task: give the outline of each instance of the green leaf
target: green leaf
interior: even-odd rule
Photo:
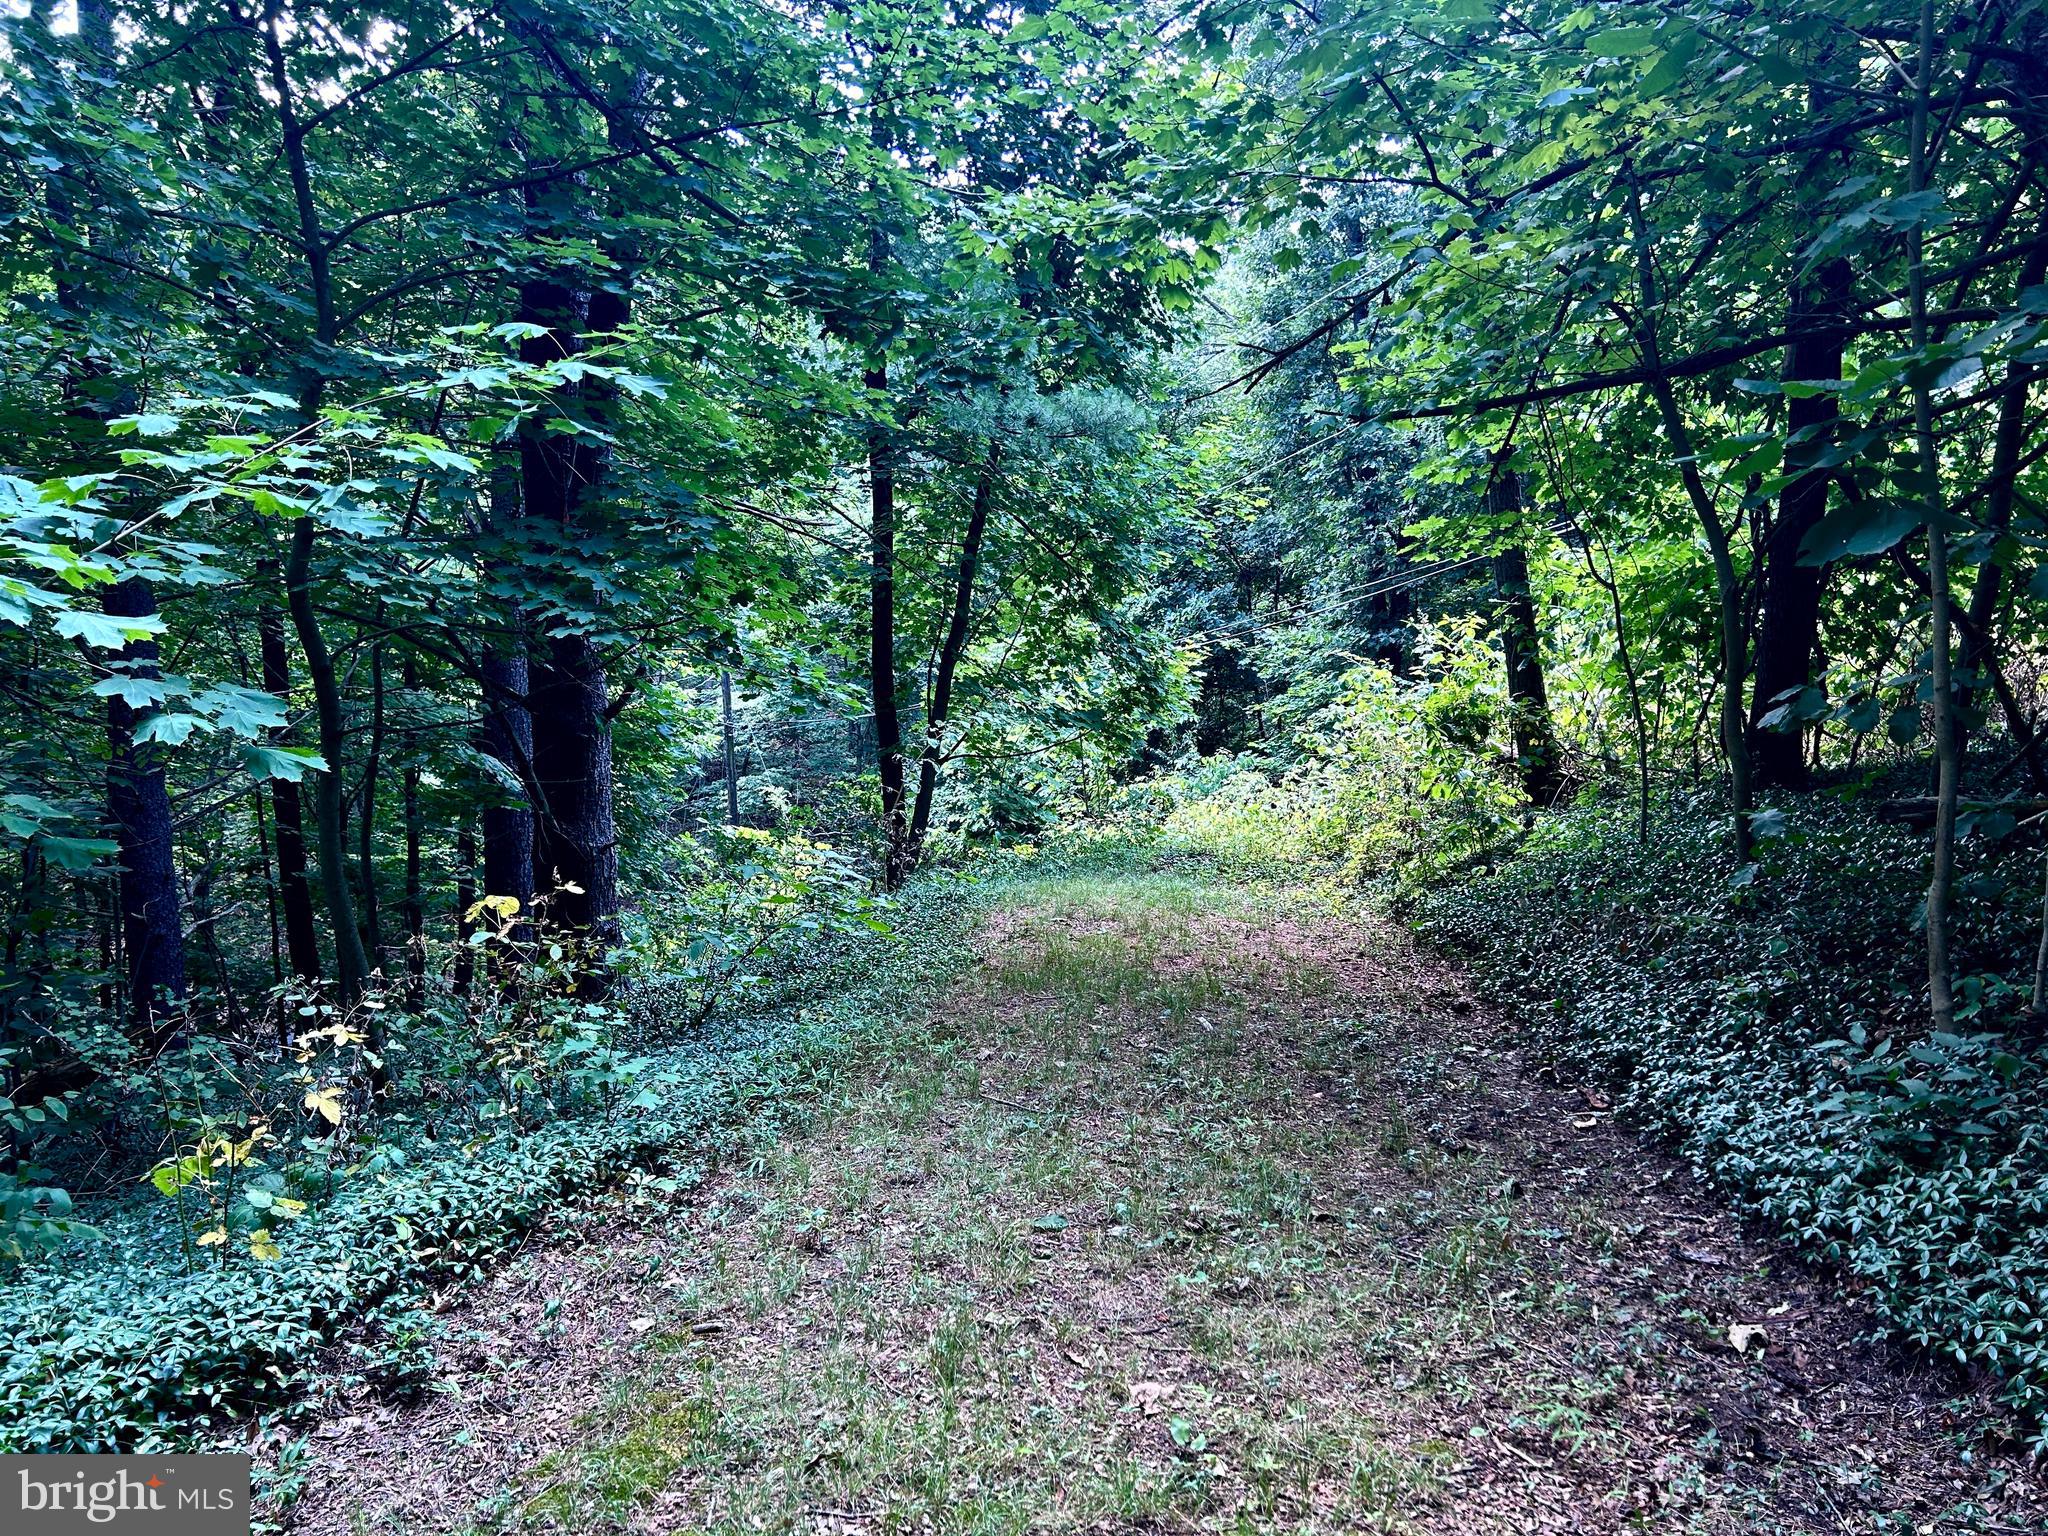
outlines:
[[[328,772],[328,765],[322,756],[310,749],[248,744],[241,748],[244,763],[252,777],[260,781],[277,780],[293,783],[300,782],[307,771]]]
[[[80,610],[69,610],[57,616],[54,627],[61,638],[78,640],[93,649],[122,650],[130,641],[144,639],[162,632],[165,627],[163,619],[155,615],[118,617]]]

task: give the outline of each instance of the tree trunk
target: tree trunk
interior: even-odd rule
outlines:
[[[2003,589],[2004,565],[1994,544],[1975,581],[1959,632],[1955,728],[1959,772],[1967,762],[1968,739],[1978,712],[1977,693],[1991,680],[1987,674],[1994,665],[1992,639]],[[2016,361],[2009,364],[2004,392],[2000,400],[1982,526],[1996,540],[2004,535],[2010,524],[2021,457],[2026,445],[2026,411],[2038,366]],[[2016,295],[2041,284],[2048,275],[2048,218],[2044,218],[2035,246],[2023,262],[2015,286]]]
[[[184,946],[166,774],[160,750],[135,740],[136,711],[117,694],[107,699],[108,803],[120,855],[119,896],[129,1014],[140,1035],[156,1044],[168,1043],[181,1025],[180,1010],[187,993]],[[109,617],[144,618],[156,615],[155,599],[146,580],[130,577],[102,591],[101,608]],[[159,647],[153,639],[129,640],[115,664],[121,674],[138,679],[160,678]]]
[[[276,889],[283,916],[286,954],[293,974],[305,982],[319,979],[321,959],[307,869],[300,784],[274,777],[269,784],[275,836]],[[277,610],[259,596],[258,627],[263,689],[289,706],[291,683],[282,619]],[[267,593],[277,578],[276,567],[268,562],[259,567],[259,584]],[[285,730],[271,732],[272,744],[281,744],[288,738]]]
[[[878,420],[870,424],[867,434],[871,497],[869,596],[869,672],[884,842],[884,887],[894,891],[908,872],[909,835],[905,809],[905,768],[895,655],[895,515],[894,451],[887,425]],[[878,362],[863,374],[872,410],[885,409],[888,385],[887,362]]]
[[[1801,546],[1825,514],[1833,471],[1824,467],[1802,472],[1784,488],[1762,555],[1758,595],[1760,615],[1747,736],[1755,784],[1760,788],[1801,786],[1807,776],[1801,729],[1766,729],[1757,722],[1782,702],[1782,696],[1809,685],[1818,644],[1820,610],[1828,573],[1825,568],[1801,561]],[[1838,258],[1823,265],[1795,297],[1787,329],[1795,337],[1788,351],[1783,377],[1789,381],[1840,380],[1843,362],[1842,328],[1853,276],[1849,263]],[[1840,412],[1835,393],[1826,392],[1788,401],[1786,465],[1789,472],[1814,463],[1827,448]]]
[[[1541,656],[1541,631],[1533,603],[1526,549],[1516,544],[1492,556],[1491,574],[1500,606],[1499,629],[1518,772],[1527,795],[1535,804],[1546,805],[1554,801],[1561,785],[1561,763],[1549,706]],[[1520,476],[1513,470],[1501,469],[1489,489],[1489,511],[1496,519],[1513,519],[1522,509]]]
[[[302,516],[294,522],[285,574],[288,606],[306,660],[308,676],[315,698],[319,748],[327,766],[314,781],[314,804],[320,880],[333,936],[336,959],[336,1000],[346,1008],[362,998],[371,969],[358,927],[350,885],[342,786],[346,733],[338,678],[313,606],[310,565],[316,532],[312,519]]]
[[[511,934],[516,942],[530,942],[534,880],[533,731],[528,702],[530,680],[526,616],[516,600],[506,600],[499,629],[487,638],[481,658],[481,719],[476,738],[477,749],[500,765],[499,781],[481,812],[483,893],[488,896],[509,896],[520,902],[520,917]],[[493,535],[503,539],[517,518],[520,505],[520,467],[517,460],[501,460],[493,466],[488,514]],[[502,560],[490,568],[498,577],[506,574]]]
[[[535,731],[528,711],[529,663],[516,638],[509,644],[495,645],[482,657],[485,709],[478,736],[478,748],[503,766],[506,775],[521,785],[532,781]],[[494,799],[481,812],[483,847],[484,894],[518,899],[522,916],[518,937],[525,938],[534,895],[535,815],[523,795],[517,800],[502,782],[494,788]]]
[[[455,894],[455,933],[456,943],[451,976],[452,989],[458,997],[467,999],[473,985],[475,966],[475,948],[469,941],[474,928],[469,913],[477,901],[475,874],[477,855],[475,837],[469,822],[465,817],[457,835]]]
[[[421,799],[422,776],[416,732],[408,732],[406,759],[402,773],[402,811],[404,819],[405,853],[403,912],[406,936],[407,1008],[416,1014],[424,1008],[426,987],[425,913],[422,870],[424,821]],[[416,661],[409,655],[404,662],[403,681],[409,694],[416,693],[420,686]]]
[[[321,885],[334,935],[336,959],[336,1001],[345,1009],[361,999],[370,971],[350,889],[341,780],[346,731],[339,682],[312,597],[311,566],[318,530],[311,516],[302,514],[294,521],[285,566],[286,605],[307,666],[308,683],[314,694],[320,751],[327,765],[316,781],[314,799]],[[330,348],[340,336],[331,266],[332,248],[321,226],[305,144],[307,125],[301,122],[275,10],[242,21],[259,35],[280,132],[281,150],[292,189],[318,344]],[[325,378],[314,374],[300,391],[299,408],[310,420],[316,416],[325,391]],[[370,1018],[371,1049],[381,1052],[381,1029],[374,1014]],[[385,1078],[381,1066],[372,1074],[379,1087]]]
[[[1701,475],[1691,436],[1663,361],[1657,328],[1660,306],[1655,265],[1638,183],[1629,181],[1628,209],[1637,265],[1641,313],[1637,320],[1639,349],[1650,376],[1646,383],[1675,459],[1682,484],[1709,548],[1715,580],[1720,636],[1720,737],[1728,760],[1734,852],[1738,864],[1748,864],[1753,851],[1752,793],[1744,701],[1748,656],[1741,587],[1730,538]]]
[[[1925,508],[1930,608],[1930,673],[1937,772],[1936,815],[1924,912],[1930,1015],[1934,1030],[1952,1031],[1955,1021],[1947,924],[1954,877],[1955,828],[1959,790],[1959,761],[1952,679],[1952,622],[1947,537],[1942,524],[1942,487],[1930,381],[1923,370],[1912,375],[1918,488]],[[1930,104],[1936,34],[1933,0],[1921,0],[1913,104],[1909,135],[1910,190],[1916,197],[1927,189]],[[1907,228],[1907,260],[1912,342],[1916,351],[1925,350],[1931,338],[1928,316],[1923,224],[1916,221]]]
[[[991,438],[980,474],[963,540],[948,628],[941,642],[931,698],[928,703],[917,790],[909,830],[908,866],[912,868],[921,859],[940,771],[943,727],[948,722],[955,674],[969,637],[973,594],[999,465],[1000,444]]]
[[[735,736],[731,678],[729,670],[722,670],[720,676],[724,785],[727,809],[727,825],[736,827],[739,823],[739,810],[735,756]]]
[[[375,859],[377,800],[386,735],[386,704],[382,644],[373,640],[370,647],[371,700],[369,729],[359,788],[356,826],[358,835],[357,870],[361,920],[366,949],[374,967],[381,969],[388,963],[381,926]]]
[[[587,995],[601,992],[606,982],[604,955],[620,939],[608,681],[598,646],[582,632],[560,625],[541,642],[530,670],[528,701],[532,732],[532,783],[536,797],[535,852],[537,882],[546,886],[550,922],[581,940],[580,987]],[[522,491],[526,516],[548,527],[565,544],[573,537],[582,508],[601,495],[607,463],[603,451],[581,436],[542,430],[536,425],[521,437]],[[584,330],[609,333],[625,323],[629,312],[623,295],[610,291],[582,295],[552,278],[535,278],[521,287],[521,319],[547,328],[547,334],[521,342],[522,357],[539,364],[580,351]],[[579,387],[588,414],[601,419],[609,393],[588,383]]]

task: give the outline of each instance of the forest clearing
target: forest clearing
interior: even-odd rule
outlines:
[[[0,0],[0,1528],[32,1535],[190,1491],[221,1532],[1674,1531],[2033,1536],[2048,1510],[2048,4],[2012,0]]]

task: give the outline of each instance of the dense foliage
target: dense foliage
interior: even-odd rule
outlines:
[[[78,1262],[28,1271],[0,1294],[0,1447],[9,1452],[156,1447],[200,1430],[220,1434],[288,1394],[337,1386],[336,1369],[402,1394],[428,1289],[482,1273],[552,1208],[578,1193],[634,1181],[663,1196],[688,1187],[732,1153],[738,1137],[767,1135],[879,1028],[915,1014],[975,953],[970,944],[992,887],[947,881],[922,885],[900,911],[909,939],[864,934],[811,940],[774,971],[762,1011],[717,1020],[682,1044],[640,1055],[528,1124],[510,1117],[459,1128],[439,1113],[384,1132],[384,1140],[333,1187],[327,1169],[245,1158],[239,1197],[227,1166],[186,1184],[179,1198],[117,1213]],[[283,1166],[274,1202],[300,1197],[310,1211],[270,1255],[193,1247],[193,1234]],[[639,1026],[665,1030],[672,999],[654,989],[627,997],[622,1011]],[[341,1357],[323,1353],[346,1325],[354,1342]],[[242,1229],[268,1212],[224,1213]]]
[[[397,4],[15,2],[0,48],[0,1248],[14,1317],[53,1307],[79,1356],[30,1327],[12,1384],[27,1444],[132,1439],[184,1391],[235,1402],[413,1269],[486,1250],[564,1191],[655,1155],[805,1043],[731,1033],[834,944],[951,945],[954,920],[917,882],[984,849],[1124,816],[1190,845],[1438,899],[1437,926],[1544,964],[1525,1001],[1578,1000],[1570,1038],[1732,1186],[1880,1284],[1909,1334],[2009,1373],[2017,1402],[2039,1404],[2037,1213],[1996,1181],[2031,1174],[2043,998],[2021,892],[2048,787],[2039,732],[2048,649],[2040,379],[2048,354],[2048,16],[2031,0],[1724,4],[1717,0],[1246,0],[1112,7],[1093,0]],[[1982,1258],[1936,1275],[1926,1257],[1948,1219],[1984,1222]],[[1674,979],[1648,947],[1677,934],[1711,982]],[[1782,962],[1792,980],[1764,1006],[1737,979]],[[233,1346],[169,1342],[213,1317]],[[1772,1141],[1794,1105],[1834,1107]]]
[[[1916,837],[1820,796],[1792,810],[1756,881],[1737,887],[1698,878],[1716,839],[1716,807],[1688,799],[1659,807],[1648,849],[1636,844],[1626,806],[1587,807],[1550,822],[1502,872],[1423,897],[1418,914],[1424,931],[1472,958],[1482,982],[1526,1019],[1534,1039],[1584,1080],[1610,1090],[1618,1112],[1669,1136],[1701,1171],[1816,1256],[1870,1282],[1879,1313],[1905,1338],[1970,1368],[2003,1376],[2005,1398],[2038,1422],[2048,1399],[2048,1034],[2001,1028],[2004,979],[1981,973],[1954,1032],[1919,1029],[1920,983],[1910,945]],[[2034,843],[1989,826],[1961,915],[1987,963],[2025,951],[2038,934],[2040,855]]]

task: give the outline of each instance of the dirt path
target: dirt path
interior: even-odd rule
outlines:
[[[1599,1101],[1527,1080],[1485,1016],[1392,934],[1253,895],[1159,879],[1049,885],[991,927],[984,966],[928,1027],[902,1033],[800,1134],[764,1145],[704,1188],[616,1209],[536,1249],[440,1319],[422,1403],[346,1403],[286,1473],[302,1490],[287,1519],[307,1535],[448,1530],[958,1532],[1169,1530],[1499,1532],[2032,1532],[2048,1529],[2042,1483],[2013,1462],[1971,1454],[1935,1390],[1858,1340],[1867,1319],[1723,1216],[1683,1172],[1610,1126]]]

